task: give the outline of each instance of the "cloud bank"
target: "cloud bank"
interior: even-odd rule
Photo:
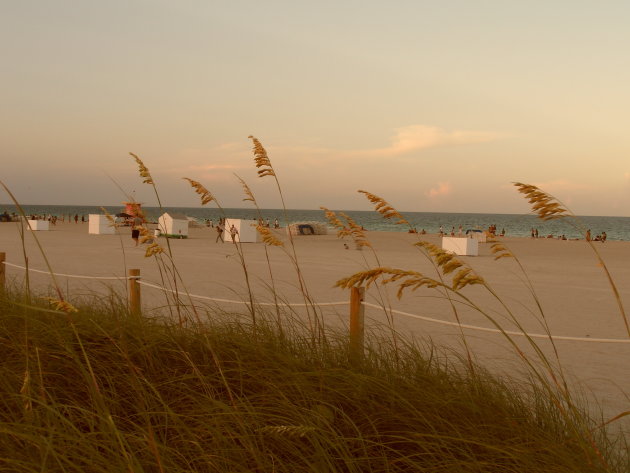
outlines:
[[[411,125],[396,129],[394,134],[390,140],[390,145],[384,148],[369,150],[360,150],[352,152],[359,155],[374,156],[399,156],[426,149],[451,146],[491,142],[503,138],[503,135],[494,132],[478,131],[458,130],[448,131],[439,127],[422,125]]]

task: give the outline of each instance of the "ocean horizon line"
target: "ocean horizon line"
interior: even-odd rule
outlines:
[[[535,213],[495,212],[482,212],[478,211],[474,212],[456,211],[423,211],[401,210],[397,209],[399,213],[440,215],[444,214],[461,215],[490,215],[520,217],[525,216],[531,216],[536,217]],[[46,208],[57,207],[80,208],[94,208],[98,209],[102,208],[125,207],[122,202],[118,204],[28,204],[19,203],[21,207],[41,207]],[[216,207],[211,207],[196,205],[191,206],[173,205],[154,206],[146,205],[141,203],[144,209],[182,209],[205,210],[221,210]],[[618,215],[597,215],[575,214],[576,218],[626,218],[630,219],[630,216]],[[364,212],[368,213],[377,211],[370,209],[364,210],[356,209],[340,208],[330,208],[330,210],[338,212]],[[294,211],[323,212],[322,208],[287,208],[286,211]],[[252,211],[256,211],[256,207],[221,207],[225,210]],[[261,211],[270,211],[283,212],[284,208],[260,208]],[[9,207],[16,208],[15,204],[11,203],[0,203],[0,208]]]
[[[605,231],[608,240],[630,240],[630,217],[616,216],[576,216],[578,219],[566,218],[543,221],[531,213],[518,214],[502,213],[442,212],[401,212],[409,223],[409,226],[401,225],[385,218],[375,210],[344,210],[330,209],[338,213],[342,212],[367,230],[403,232],[414,229],[419,232],[438,233],[441,229],[446,233],[459,233],[459,227],[464,231],[471,229],[487,229],[491,226],[496,226],[498,234],[504,231],[507,236],[530,236],[532,231],[537,229],[540,236],[560,238],[577,239],[583,238],[587,229],[591,230],[593,237]],[[281,209],[262,209],[258,210],[254,207],[228,207],[220,209],[216,207],[150,206],[142,206],[149,219],[156,221],[161,214],[161,210],[182,213],[210,226],[214,225],[221,217],[249,220],[263,219],[273,221],[277,218],[282,226],[292,223],[303,222],[315,222],[328,223],[324,213],[321,209]],[[102,214],[104,208],[113,215],[124,211],[123,203],[111,206],[79,205],[21,204],[26,215],[50,216],[55,215],[63,220],[78,215],[79,219],[86,220],[88,214]],[[0,212],[18,213],[14,204],[0,204]]]

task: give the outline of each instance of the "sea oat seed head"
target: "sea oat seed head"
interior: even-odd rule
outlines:
[[[324,211],[326,219],[328,220],[329,224],[339,229],[345,229],[345,227],[341,221],[337,217],[335,212],[330,210],[327,208],[323,206],[319,208]]]
[[[566,217],[571,215],[567,209],[563,208],[557,199],[533,185],[516,182],[512,184],[517,187],[519,193],[522,193],[532,205],[532,211],[537,214],[540,219],[545,220],[549,220]]]
[[[368,240],[364,230],[362,226],[358,225],[352,218],[343,212],[338,213],[346,220],[348,226],[343,229],[338,231],[338,237],[349,236],[353,239],[354,243],[362,247],[372,247],[371,243]]]
[[[496,260],[503,258],[511,257],[515,256],[501,243],[496,242],[498,243],[493,243],[491,246],[491,252],[495,255],[494,258]]]
[[[394,224],[403,224],[410,225],[408,221],[394,208],[386,201],[380,197],[367,191],[362,190],[358,190],[359,193],[363,193],[368,199],[371,203],[375,204],[375,211],[381,214],[384,218],[389,219],[399,219]]]
[[[356,273],[355,274],[337,281],[334,286],[347,289],[352,287],[356,287],[364,285],[368,287],[379,277],[384,274],[389,274],[392,270],[388,268],[380,267]]]
[[[134,158],[137,163],[139,167],[139,172],[140,176],[144,178],[143,183],[150,184],[154,184],[154,182],[150,174],[148,169],[144,164],[140,158],[135,154],[130,152],[129,154]]]
[[[205,205],[211,202],[215,199],[211,193],[201,184],[197,181],[184,177],[183,179],[188,181],[195,190],[195,192],[201,196],[201,205]]]
[[[414,245],[425,249],[441,270],[444,275],[449,274],[459,269],[453,278],[452,283],[452,289],[456,291],[468,285],[477,284],[483,284],[484,280],[479,276],[467,265],[453,254],[447,252],[433,244],[425,241],[421,241],[414,244]],[[439,282],[437,285],[441,285]]]
[[[243,190],[246,196],[247,197],[242,200],[245,201],[250,201],[256,203],[256,202],[255,198],[251,189],[243,179],[239,176],[235,174],[236,178],[241,182],[243,189]]]
[[[365,285],[366,289],[380,277],[384,277],[381,283],[386,284],[395,283],[401,281],[397,293],[397,297],[401,298],[405,290],[409,288],[413,291],[421,287],[434,288],[440,286],[444,286],[441,282],[425,276],[419,272],[382,267],[357,273],[347,278],[337,281],[335,286],[345,288],[355,287]],[[385,278],[384,276],[390,276]]]
[[[256,229],[261,236],[264,243],[271,246],[284,246],[284,243],[277,238],[268,228],[261,225],[256,225]]]
[[[257,168],[263,168],[258,170],[259,177],[270,176],[276,176],[266,151],[258,139],[251,135],[247,136],[252,140],[253,144],[253,150],[255,159],[255,163]]]
[[[452,283],[452,290],[457,291],[468,285],[483,284],[484,280],[479,276],[475,274],[471,268],[464,268],[457,273],[453,278]]]
[[[105,215],[107,220],[108,220],[110,228],[111,227],[117,227],[118,225],[115,220],[113,216],[103,207],[100,207],[102,211],[103,211]]]
[[[161,247],[156,243],[151,243],[147,248],[145,253],[145,257],[150,257],[164,252],[164,249]]]

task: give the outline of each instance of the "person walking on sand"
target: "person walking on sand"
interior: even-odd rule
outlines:
[[[585,238],[587,242],[591,241],[591,231],[589,228],[586,232],[586,234]]]
[[[277,228],[275,229],[279,228],[279,223],[277,218],[275,218],[274,223],[274,228]]]
[[[215,241],[216,244],[222,237],[224,230],[224,224],[222,219],[220,219],[218,224],[216,228],[217,233],[217,237]]]
[[[75,224],[78,224],[78,214],[75,214],[74,218]]]
[[[230,233],[231,239],[234,244],[236,244],[236,236],[238,235],[238,231],[233,224],[232,226],[231,224]]]
[[[136,248],[139,244],[139,240],[140,230],[143,224],[143,220],[139,216],[135,216],[133,220],[132,235],[132,239],[135,243]]]

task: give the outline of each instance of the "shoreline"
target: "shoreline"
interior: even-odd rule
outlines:
[[[529,237],[532,228],[537,228],[541,237],[552,233],[555,237],[565,234],[567,238],[580,238],[590,228],[593,237],[599,233],[606,231],[609,240],[630,241],[630,217],[620,217],[579,216],[577,221],[562,219],[543,222],[530,213],[524,214],[443,213],[433,212],[407,212],[403,214],[413,227],[420,231],[424,228],[428,233],[437,233],[441,225],[448,234],[453,227],[456,232],[461,224],[464,231],[468,229],[478,229],[485,230],[491,225],[495,225],[499,234],[504,228],[509,236]],[[215,224],[220,217],[224,217],[251,220],[259,218],[256,209],[239,208],[219,210],[214,208],[196,207],[163,207],[196,219],[201,222],[211,218]],[[370,231],[383,231],[406,232],[409,227],[402,227],[382,218],[377,212],[367,211],[343,211],[361,225]],[[82,206],[69,206],[61,211],[60,206],[34,207],[24,206],[26,214],[47,215],[49,214],[68,217],[68,213],[86,217],[91,213],[103,214],[100,207]],[[322,210],[305,210],[293,209],[287,211],[287,218],[289,223],[314,221],[312,222],[327,223]],[[274,221],[277,217],[285,226],[284,211],[279,209],[261,209],[262,217]],[[157,207],[143,207],[151,219],[156,221],[161,212]],[[123,206],[106,206],[110,214],[114,215],[122,211]],[[578,232],[570,222],[579,224],[583,229]]]

